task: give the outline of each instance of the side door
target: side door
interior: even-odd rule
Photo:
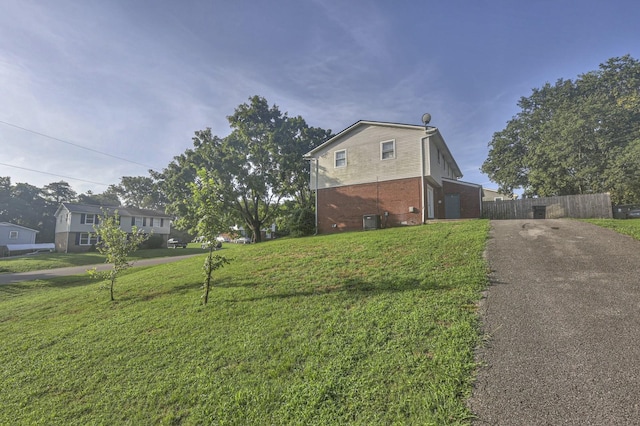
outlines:
[[[460,208],[460,194],[445,194],[445,219],[460,219],[461,215]]]

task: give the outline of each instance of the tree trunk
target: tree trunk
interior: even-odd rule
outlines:
[[[212,256],[214,243],[210,243],[209,246],[209,252],[207,262],[207,268],[206,273],[207,273],[205,285],[204,301],[204,305],[208,304],[208,300],[210,285],[212,270]]]
[[[251,224],[251,229],[254,235],[254,241],[252,242],[257,243],[262,242],[261,228],[260,224]]]

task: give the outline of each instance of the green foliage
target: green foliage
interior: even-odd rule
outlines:
[[[640,240],[640,220],[636,219],[625,220],[615,219],[585,219],[584,221],[592,223],[599,226],[615,230],[616,232],[630,236],[637,240]]]
[[[601,65],[599,70],[582,75],[574,81],[560,79],[553,85],[548,83],[539,89],[534,89],[530,97],[520,99],[518,106],[522,109],[507,125],[505,129],[493,135],[489,155],[481,169],[500,185],[501,192],[510,193],[522,187],[526,196],[546,196],[610,192],[613,203],[630,203],[640,200],[640,110],[640,62],[628,56],[613,58]]]
[[[157,184],[152,178],[140,176],[136,177],[128,176],[123,176],[119,185],[110,185],[109,190],[117,195],[127,207],[133,207],[147,209],[163,210],[166,200],[160,191]]]
[[[194,147],[175,159],[162,173],[152,173],[171,202],[167,209],[179,217],[188,214],[192,197],[191,184],[197,181],[199,171],[204,169],[215,187],[220,211],[227,216],[233,216],[238,223],[253,233],[255,242],[261,242],[261,229],[272,224],[278,215],[281,201],[288,197],[295,197],[301,205],[307,205],[311,199],[308,187],[309,177],[309,166],[302,155],[323,141],[331,132],[316,128],[310,128],[301,117],[290,118],[275,105],[270,107],[264,98],[253,96],[248,104],[241,104],[228,119],[233,132],[225,138],[214,136],[209,128],[195,132]]]
[[[121,203],[116,192],[112,188],[108,188],[105,192],[99,194],[95,194],[90,190],[85,193],[78,196],[78,203],[103,206],[119,207]]]
[[[315,231],[315,213],[313,209],[309,208],[301,208],[299,207],[292,212],[289,224],[290,235],[294,237],[299,237],[312,235]]]
[[[42,253],[34,256],[0,259],[0,272],[25,272],[65,267],[91,265],[104,263],[104,257],[98,252],[92,253],[87,252],[83,253]],[[145,259],[159,257],[168,257],[201,254],[202,252],[200,245],[194,245],[185,249],[177,250],[165,248],[159,249],[142,249],[130,254],[129,259],[134,260]]]
[[[205,277],[203,299],[203,304],[207,304],[211,285],[212,273],[229,262],[225,257],[213,254],[216,238],[219,234],[227,232],[233,224],[234,217],[225,213],[215,176],[211,176],[206,169],[201,169],[198,174],[198,179],[191,185],[192,193],[192,199],[186,208],[185,215],[179,219],[179,224],[183,227],[200,236],[206,241],[210,242],[208,255],[203,266]]]
[[[51,183],[43,187],[43,192],[48,199],[54,203],[57,207],[60,203],[65,202],[72,202],[77,198],[77,194],[66,181],[60,181]]]
[[[271,424],[435,425],[470,424],[471,413],[464,402],[472,390],[475,345],[479,342],[475,305],[487,281],[487,266],[482,256],[488,232],[488,221],[467,221],[326,236],[272,241],[264,244],[224,246],[234,261],[217,272],[219,285],[208,303],[213,309],[204,308],[192,291],[202,284],[201,257],[150,268],[131,268],[118,279],[120,297],[114,304],[100,298],[85,275],[0,287],[0,394],[0,424]]]
[[[110,297],[112,302],[114,299],[114,286],[117,276],[123,271],[131,266],[128,258],[129,254],[137,250],[137,248],[149,238],[148,234],[140,233],[135,225],[131,228],[133,233],[129,234],[120,228],[120,222],[117,210],[114,211],[113,215],[109,215],[104,209],[99,225],[94,225],[94,229],[98,237],[99,241],[97,245],[98,252],[106,257],[105,263],[112,264],[112,268],[108,271],[103,273],[98,272],[94,269],[89,273],[93,276],[110,280]]]
[[[149,238],[141,244],[140,248],[143,249],[159,249],[163,247],[165,242],[163,237],[160,235],[149,235]]]

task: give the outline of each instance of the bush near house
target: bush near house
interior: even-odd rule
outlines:
[[[226,245],[222,249],[233,262],[217,272],[207,307],[200,304],[202,257],[154,267],[128,269],[118,280],[118,300],[109,302],[96,283],[83,276],[0,287],[0,396],[0,424],[437,424],[465,424],[471,417],[464,401],[470,393],[478,333],[475,305],[486,282],[487,265],[482,258],[489,222],[480,220],[295,239],[282,239],[250,246]]]

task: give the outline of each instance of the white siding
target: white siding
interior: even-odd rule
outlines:
[[[420,142],[426,135],[424,130],[407,129],[395,127],[365,125],[348,133],[342,138],[316,154],[320,178],[318,188],[324,188],[398,179],[419,176],[421,168],[420,155]],[[395,158],[382,160],[380,144],[385,141],[395,141]],[[334,163],[335,159],[335,151],[347,150],[347,166],[336,168]],[[312,163],[312,188],[315,188],[315,174],[316,164]],[[425,163],[426,174],[428,174],[428,164]]]
[[[55,233],[69,232],[70,226],[70,213],[65,209],[61,209],[57,211],[56,220]]]

